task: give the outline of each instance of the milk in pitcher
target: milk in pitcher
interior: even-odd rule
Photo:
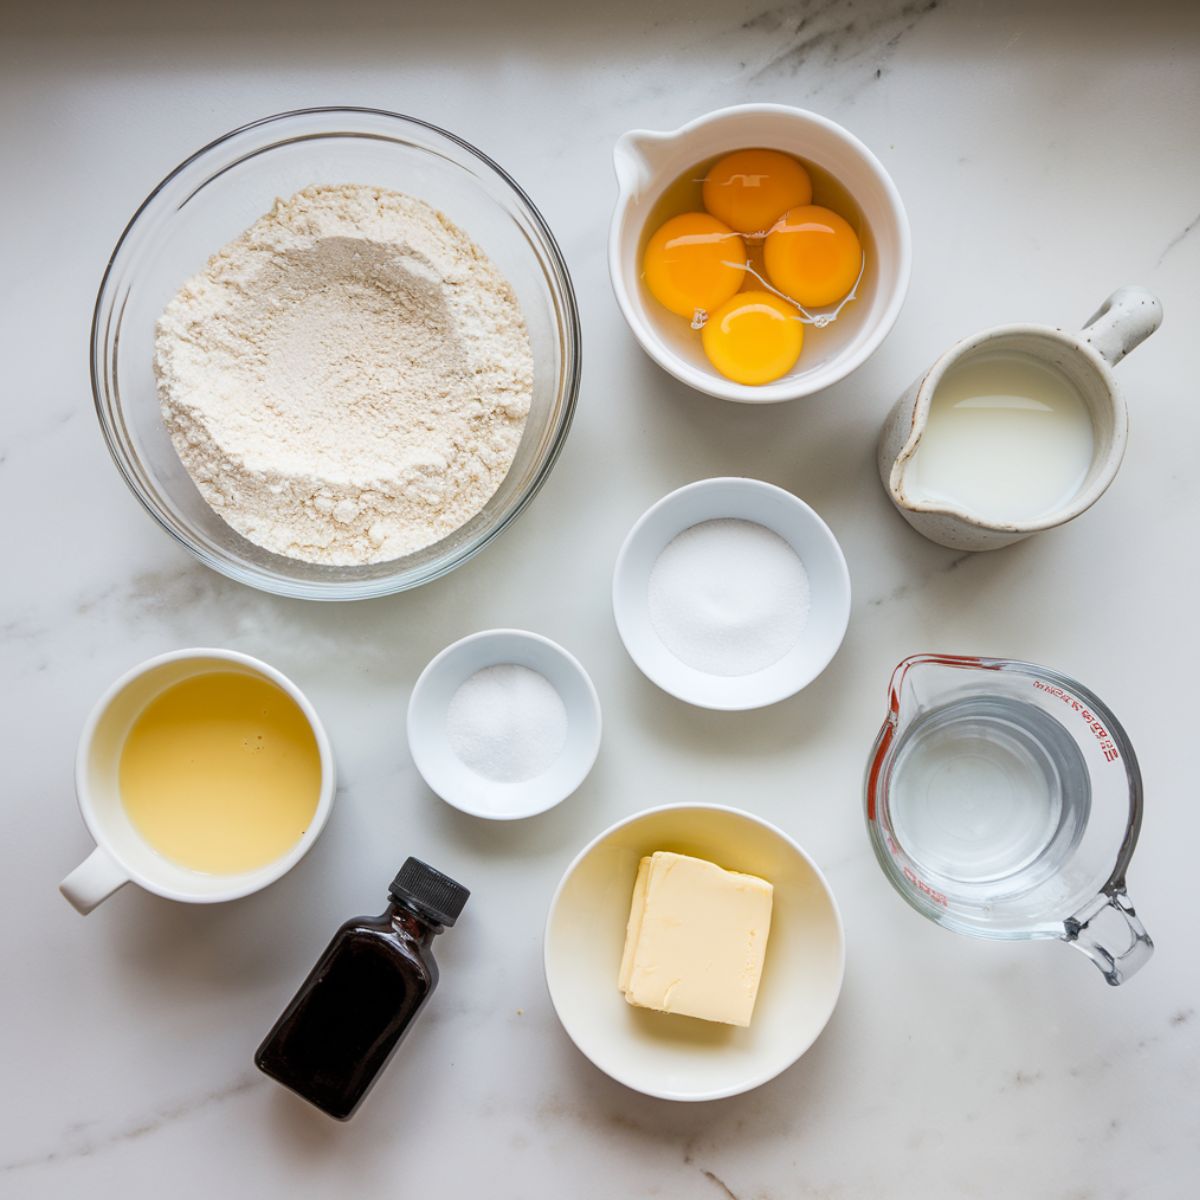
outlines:
[[[946,372],[932,397],[927,426],[904,475],[905,494],[913,502],[950,505],[982,520],[1001,524],[1033,522],[1066,506],[1082,486],[1093,460],[1093,427],[1086,403],[1066,375],[1054,366],[1016,352],[1000,351],[969,357]]]

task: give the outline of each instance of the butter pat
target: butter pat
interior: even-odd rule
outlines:
[[[661,850],[641,860],[633,894],[619,977],[619,987],[630,1005],[739,1026],[750,1025],[761,977],[771,919],[773,886],[759,877],[727,870],[705,860]]]

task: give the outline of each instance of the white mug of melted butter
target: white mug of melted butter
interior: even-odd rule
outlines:
[[[262,661],[228,650],[190,649],[165,654],[137,666],[111,686],[92,711],[81,738],[76,765],[76,786],[81,812],[97,848],[59,885],[63,895],[85,914],[130,880],[165,898],[202,904],[234,899],[259,890],[283,875],[302,857],[326,823],[334,792],[334,766],[328,739],[312,705],[290,680]]]

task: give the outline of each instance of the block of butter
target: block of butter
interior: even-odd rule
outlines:
[[[725,870],[710,861],[661,850],[641,859],[632,898],[619,979],[619,987],[630,1005],[739,1026],[750,1025],[762,972],[772,912],[773,888],[769,882],[752,875]]]

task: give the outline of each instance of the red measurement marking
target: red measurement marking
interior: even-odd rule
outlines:
[[[944,907],[948,907],[948,901],[945,895],[932,888],[926,883],[907,865],[902,865],[902,872],[907,881],[915,888],[934,902]],[[886,842],[890,853],[895,857],[899,857],[902,853],[899,847],[890,834],[886,835]]]
[[[1100,744],[1100,750],[1106,762],[1118,761],[1120,755],[1110,734],[1099,719],[1079,701],[1059,686],[1047,684],[1034,678],[1033,683],[1034,688],[1060,700],[1069,706],[1087,725]]]
[[[936,903],[944,907],[949,906],[945,895],[933,889],[916,875],[909,866],[903,866],[902,871],[906,879],[920,892]]]

